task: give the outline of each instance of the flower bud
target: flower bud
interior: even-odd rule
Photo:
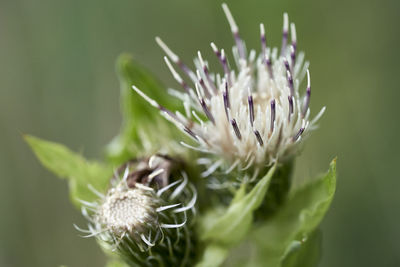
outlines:
[[[118,169],[111,181],[111,187],[105,196],[96,191],[101,198],[98,202],[92,203],[83,202],[84,206],[82,211],[86,218],[90,221],[89,230],[83,230],[91,236],[95,236],[104,248],[117,252],[129,265],[152,266],[189,266],[191,257],[193,237],[190,230],[195,212],[195,205],[197,197],[196,189],[188,180],[188,176],[184,171],[181,162],[164,155],[155,155],[149,158],[129,161]]]

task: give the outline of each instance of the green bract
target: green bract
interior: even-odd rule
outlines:
[[[123,120],[121,127],[120,132],[107,147],[107,156],[114,163],[121,164],[127,160],[132,158],[156,151],[162,146],[166,149],[171,150],[171,136],[181,135],[177,130],[159,116],[158,112],[147,104],[143,99],[132,93],[131,87],[133,83],[139,84],[150,96],[165,100],[167,106],[175,108],[176,104],[176,100],[168,95],[165,89],[157,79],[135,61],[131,55],[127,54],[121,54],[118,59],[116,66],[118,75],[120,82],[121,102],[121,112]],[[154,125],[157,125],[157,131],[154,131]]]
[[[231,262],[238,262],[237,266],[243,266],[239,263],[246,263],[246,266],[269,266],[273,267],[278,266],[314,266],[301,262],[304,260],[311,260],[311,256],[306,257],[303,255],[312,255],[314,259],[318,258],[318,241],[315,231],[323,218],[329,207],[333,198],[336,187],[336,159],[331,164],[328,172],[314,181],[307,184],[301,188],[295,190],[290,193],[286,201],[280,208],[275,215],[263,223],[255,227],[247,237],[245,244],[251,250],[244,254],[238,252],[244,247],[238,247],[232,255]],[[255,257],[249,257],[250,253],[254,253]]]
[[[89,189],[88,185],[90,185],[97,189],[98,191],[105,192],[114,169],[109,165],[88,161],[78,154],[71,151],[64,146],[59,144],[42,140],[32,136],[25,136],[25,139],[28,143],[42,164],[59,177],[68,179],[70,188],[71,200],[78,207],[82,206],[80,200],[91,201],[98,197]]]

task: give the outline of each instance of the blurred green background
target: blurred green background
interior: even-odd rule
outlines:
[[[41,166],[23,141],[21,135],[27,133],[65,144],[91,158],[102,158],[104,145],[118,132],[120,123],[118,82],[114,71],[115,59],[122,52],[132,52],[137,60],[157,74],[167,86],[176,86],[162,60],[163,54],[154,41],[154,36],[159,35],[189,63],[199,48],[209,59],[212,54],[209,44],[211,40],[221,47],[230,48],[233,42],[219,1],[170,0],[166,1],[108,0],[0,0],[0,169],[1,173],[0,198],[0,266],[103,266],[105,258],[93,239],[81,239],[72,224],[84,225],[84,220],[69,202],[66,182],[55,178]],[[287,11],[292,21],[296,22],[300,50],[304,50],[311,65],[313,91],[311,104],[314,114],[325,104],[328,109],[320,124],[320,129],[313,133],[297,163],[297,177],[307,177],[326,170],[331,159],[338,155],[338,189],[333,205],[322,225],[324,234],[322,267],[351,266],[400,266],[400,220],[399,130],[399,81],[400,1],[391,0],[345,0],[261,1],[249,0],[245,1],[227,1],[249,47],[259,48],[259,22],[265,22],[270,43],[279,46],[283,12]]]

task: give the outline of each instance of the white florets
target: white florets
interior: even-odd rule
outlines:
[[[290,45],[288,40],[289,22],[286,12],[284,16],[282,46],[279,52],[277,48],[271,48],[267,46],[264,25],[260,24],[261,44],[261,53],[257,56],[255,50],[251,50],[248,55],[243,41],[239,35],[239,30],[227,6],[223,3],[223,8],[231,28],[236,44],[233,48],[233,55],[236,65],[236,70],[229,67],[224,49],[219,50],[215,44],[211,43],[212,48],[223,68],[223,74],[214,74],[210,72],[208,64],[202,57],[200,52],[195,60],[196,72],[191,71],[166,45],[158,36],[156,40],[166,54],[165,61],[177,82],[182,86],[186,92],[182,93],[170,89],[171,94],[181,99],[185,109],[185,114],[171,112],[146,95],[133,85],[135,90],[151,104],[159,109],[162,115],[172,122],[180,129],[194,140],[199,145],[193,146],[183,143],[183,145],[200,151],[217,155],[229,163],[229,169],[235,168],[244,169],[248,166],[270,165],[277,160],[284,160],[294,154],[301,139],[313,129],[315,123],[324,112],[325,108],[311,121],[309,104],[311,92],[310,77],[308,70],[308,62],[304,63],[304,53],[296,54],[297,44],[297,38],[294,23],[290,24],[291,40]],[[169,60],[177,65],[194,85],[190,86],[173,67]],[[300,84],[307,73],[307,86],[304,93],[300,93]],[[219,168],[214,164],[208,168]],[[218,166],[223,163],[217,160]]]
[[[140,234],[145,232],[143,226],[148,227],[148,224],[152,225],[153,229],[156,225],[157,219],[156,207],[157,207],[156,197],[152,189],[139,186],[135,188],[127,190],[119,190],[122,188],[117,188],[117,190],[112,190],[105,199],[103,204],[99,208],[96,215],[96,220],[106,228],[113,232],[116,235],[120,237],[125,233],[132,233],[136,232],[140,237]]]

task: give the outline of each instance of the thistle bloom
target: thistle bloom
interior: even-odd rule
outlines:
[[[125,260],[131,264],[135,263],[141,266],[153,266],[154,262],[162,261],[164,263],[168,262],[172,266],[185,266],[188,262],[192,246],[188,220],[195,212],[194,207],[197,197],[196,189],[188,180],[186,173],[182,172],[182,179],[170,181],[175,163],[170,157],[155,155],[148,159],[126,163],[115,175],[112,181],[113,185],[105,196],[93,189],[100,198],[98,202],[90,203],[83,201],[82,212],[89,221],[88,230],[78,229],[88,234],[87,237],[96,236],[102,245],[109,249],[118,251]]]
[[[185,115],[178,112],[173,113],[150,98],[133,85],[133,89],[159,110],[164,117],[172,122],[195,141],[198,145],[181,144],[196,150],[217,155],[220,159],[215,161],[203,160],[208,166],[208,170],[204,172],[202,176],[208,176],[226,162],[225,172],[228,173],[234,169],[243,170],[254,166],[256,171],[279,160],[284,161],[295,153],[300,142],[315,127],[315,123],[324,112],[324,107],[314,119],[310,121],[310,98],[311,94],[310,75],[308,69],[309,63],[304,61],[304,53],[297,53],[297,43],[295,25],[290,23],[291,43],[289,39],[289,24],[288,15],[284,13],[282,45],[280,49],[270,48],[267,44],[264,25],[260,24],[261,51],[258,56],[254,49],[248,53],[244,42],[240,37],[238,28],[226,4],[222,5],[234,38],[233,56],[236,68],[232,67],[229,63],[224,49],[220,49],[212,42],[211,46],[223,70],[221,74],[215,74],[210,71],[208,63],[203,58],[200,52],[195,60],[196,72],[192,71],[160,38],[156,38],[157,42],[167,55],[164,59],[174,78],[184,88],[184,93],[173,90],[169,90],[172,94],[182,100],[185,111]],[[307,86],[304,93],[300,93],[300,84],[307,75]],[[179,67],[180,72],[187,76],[184,80],[172,65],[171,61]],[[187,83],[186,78],[194,84],[192,86]]]

